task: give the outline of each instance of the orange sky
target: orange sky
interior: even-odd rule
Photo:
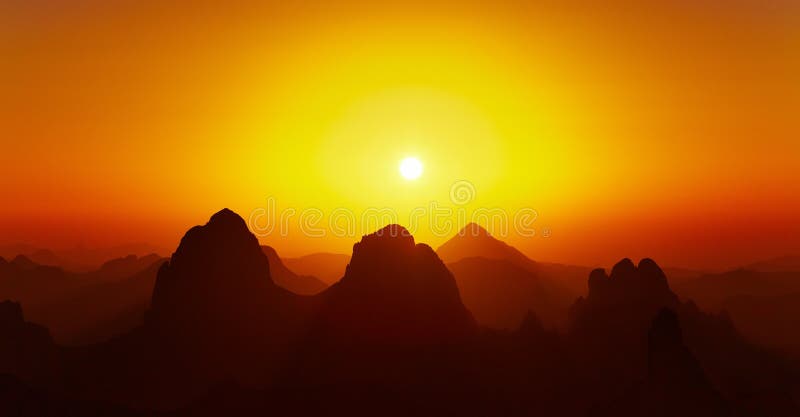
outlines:
[[[476,189],[475,199],[461,207],[469,214],[480,208],[536,209],[536,237],[504,236],[534,259],[606,265],[621,257],[652,257],[662,264],[696,267],[721,267],[800,250],[800,68],[800,6],[795,2],[730,1],[726,2],[671,1],[597,6],[590,2],[540,2],[536,5],[413,2],[392,6],[340,4],[201,6],[196,2],[15,1],[0,6],[0,184],[6,197],[0,205],[0,243],[23,242],[52,247],[148,242],[173,249],[188,226],[205,222],[212,212],[228,206],[246,217],[273,198],[279,208],[318,209],[326,220],[338,207],[359,214],[372,207],[391,207],[404,222],[413,210],[434,201],[451,206],[448,189],[457,180],[468,180]],[[265,236],[262,241],[276,246],[282,254],[297,255],[320,250],[347,252],[357,237],[314,238],[300,234],[295,220],[288,236]],[[397,175],[397,161],[408,155],[418,156],[426,167],[422,178],[409,183]],[[423,222],[416,235],[436,247],[445,240]]]

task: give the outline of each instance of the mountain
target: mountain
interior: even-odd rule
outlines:
[[[489,259],[497,259],[508,260],[520,266],[534,268],[535,262],[530,259],[515,248],[492,236],[482,227],[475,223],[469,223],[454,236],[438,248],[436,252],[445,263],[453,263],[465,258],[478,257]]]
[[[146,244],[129,244],[103,248],[89,248],[78,246],[72,248],[52,249],[47,249],[25,244],[8,244],[0,246],[0,256],[10,259],[22,254],[39,265],[58,267],[70,272],[80,273],[99,269],[101,265],[111,259],[122,258],[131,255],[143,257],[149,254],[164,254],[168,252],[162,248]]]
[[[684,343],[678,316],[671,310],[664,308],[659,311],[653,320],[647,334],[647,377],[620,397],[589,415],[594,417],[605,416],[664,416],[726,417],[735,415],[731,406],[713,386],[696,358]]]
[[[271,278],[269,260],[242,218],[228,209],[223,209],[212,216],[206,225],[193,227],[185,234],[170,261],[164,264],[158,272],[148,318],[149,324],[173,327],[207,333],[210,326],[218,326],[220,330],[233,330],[241,326],[255,327],[268,318],[276,306],[269,303],[279,297],[290,299],[290,292],[277,286]]]
[[[568,288],[565,277],[580,274],[582,270],[562,269],[549,265],[545,266],[533,261],[513,247],[495,238],[477,224],[471,223],[438,248],[437,254],[444,259],[450,259],[448,266],[454,275],[465,304],[473,313],[479,324],[499,329],[510,329],[518,327],[528,311],[532,309],[549,327],[561,327],[566,323],[568,309],[576,297],[576,293]]]
[[[553,294],[536,274],[507,260],[473,257],[463,259],[448,265],[455,277],[464,303],[474,315],[479,324],[498,329],[515,329],[520,326],[528,312],[532,310],[547,324],[559,323],[566,315],[566,308],[574,299],[559,300],[558,294]],[[558,304],[557,300],[563,302]]]
[[[24,255],[19,255],[14,257],[10,263],[12,265],[16,268],[20,270],[31,270],[35,269],[40,266],[40,265],[31,260],[30,258]]]
[[[350,260],[350,255],[332,253],[315,253],[296,258],[283,258],[283,262],[288,269],[298,274],[317,277],[326,284],[330,285],[340,280],[344,273],[346,267]]]
[[[100,275],[90,284],[83,285],[75,291],[48,304],[49,316],[44,320],[38,321],[47,325],[51,329],[56,340],[65,345],[85,345],[101,342],[133,330],[144,322],[144,316],[150,305],[150,301],[158,271],[167,260],[158,257],[155,261],[142,263],[138,271],[133,268],[131,275],[122,278]],[[57,314],[66,311],[70,314]]]
[[[701,275],[695,278],[678,282],[673,285],[675,292],[683,299],[692,299],[703,309],[714,312],[725,311],[742,334],[755,343],[789,353],[796,357],[800,357],[800,337],[797,332],[790,330],[796,321],[798,311],[796,306],[800,304],[800,271],[783,271],[778,268],[762,268],[763,270],[738,269],[721,273]]]
[[[0,374],[11,374],[28,381],[40,384],[51,382],[56,378],[58,370],[58,351],[48,331],[45,327],[28,322],[24,320],[22,309],[19,303],[3,300],[0,304]]]
[[[680,282],[673,285],[677,294],[686,299],[692,299],[704,308],[713,311],[719,311],[727,298],[743,295],[758,296],[777,296],[800,292],[800,271],[788,271],[766,272],[739,268],[735,270],[719,273],[702,275],[698,277]]]
[[[325,335],[333,335],[341,341],[349,343],[408,344],[448,342],[470,336],[476,331],[474,319],[462,302],[458,288],[452,274],[429,245],[415,243],[414,239],[406,229],[398,225],[391,225],[363,237],[353,248],[353,255],[342,279],[320,295],[324,298],[324,305],[319,315],[320,329]]]
[[[665,275],[658,265],[650,259],[642,259],[637,267],[628,259],[624,259],[613,267],[610,275],[602,269],[594,270],[588,279],[589,293],[576,301],[572,309],[568,336],[576,358],[593,378],[612,384],[614,396],[622,395],[639,381],[648,377],[648,344],[647,333],[654,319],[662,309],[667,308],[675,312],[682,326],[686,345],[696,357],[708,377],[723,396],[737,399],[736,407],[751,408],[751,413],[759,414],[779,403],[778,408],[798,410],[788,392],[774,389],[795,377],[787,362],[752,345],[743,339],[727,316],[703,313],[692,301],[682,302],[670,288]]]
[[[285,266],[275,249],[269,246],[261,246],[263,252],[268,258],[270,269],[270,275],[273,281],[278,285],[296,294],[309,295],[317,294],[329,286],[314,276],[296,274]]]
[[[155,255],[141,257],[131,256],[110,261],[98,270],[82,273],[67,272],[59,267],[38,265],[24,256],[18,256],[13,262],[0,265],[0,297],[16,300],[25,306],[26,314],[32,321],[46,325],[57,342],[71,345],[101,340],[131,329],[141,323],[143,311],[148,306],[158,268],[164,260]],[[129,319],[121,320],[117,318],[126,315]]]
[[[800,271],[800,256],[796,255],[786,255],[758,262],[742,267],[742,269],[763,272],[796,272]]]
[[[721,310],[729,314],[737,329],[752,342],[765,347],[776,350],[800,360],[800,334],[797,330],[797,321],[800,316],[800,291],[774,295],[737,295],[726,298],[720,306]]]
[[[156,254],[150,254],[143,256],[139,256],[131,254],[124,257],[110,260],[101,265],[99,269],[89,272],[84,275],[85,279],[108,281],[112,281],[127,278],[165,259]]]
[[[143,323],[105,340],[82,347],[55,347],[46,330],[23,320],[21,307],[14,303],[0,303],[0,370],[16,374],[11,379],[0,375],[0,414],[59,415],[345,415],[349,416],[402,415],[516,416],[535,415],[583,416],[590,415],[720,415],[729,404],[741,415],[798,416],[798,403],[792,396],[800,374],[796,365],[744,342],[726,316],[703,313],[694,303],[679,301],[656,262],[623,260],[608,273],[598,268],[586,278],[587,295],[575,300],[566,332],[549,331],[535,312],[525,312],[519,328],[509,331],[478,327],[463,302],[455,277],[430,247],[417,243],[407,230],[394,224],[361,238],[340,281],[315,295],[297,295],[275,284],[269,259],[241,217],[224,209],[186,233],[171,259],[148,267],[157,271],[150,305]],[[531,272],[505,259],[493,259],[498,269],[525,277]],[[59,269],[38,266],[29,271],[57,271],[53,281],[72,277]],[[0,260],[0,273],[19,268]],[[121,286],[127,278],[103,283]]]

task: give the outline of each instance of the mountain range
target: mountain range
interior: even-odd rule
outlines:
[[[443,249],[449,263],[399,225],[390,225],[359,239],[340,279],[310,296],[288,290],[299,275],[282,272],[276,252],[260,245],[241,217],[226,208],[187,232],[169,260],[159,259],[135,274],[156,272],[142,320],[126,330],[82,346],[66,347],[28,315],[25,303],[0,303],[0,369],[1,411],[13,415],[350,415],[557,415],[570,416],[685,415],[712,416],[751,415],[792,416],[800,414],[800,366],[789,358],[758,347],[742,337],[727,314],[702,311],[695,302],[682,300],[672,289],[664,271],[651,259],[619,261],[609,272],[595,268],[584,278],[586,291],[571,301],[561,327],[548,323],[561,283],[544,273],[536,263],[479,229],[472,242],[463,235]],[[35,270],[39,284],[26,287],[56,293],[49,285],[77,280],[62,270],[19,258],[0,265],[19,286]],[[130,279],[120,277],[148,262],[128,257],[106,266],[105,285],[120,285]],[[479,304],[479,294],[492,291],[488,307]],[[475,256],[483,245],[492,246],[485,256]],[[283,274],[283,287],[274,276]]]

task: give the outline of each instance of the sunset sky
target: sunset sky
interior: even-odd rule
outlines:
[[[524,207],[536,210],[536,237],[503,236],[535,260],[606,266],[623,257],[652,257],[663,265],[716,269],[800,250],[800,1],[673,1],[597,6],[592,2],[553,2],[486,4],[413,2],[388,6],[344,4],[201,6],[200,2],[62,1],[8,1],[0,5],[0,149],[0,244],[25,242],[44,247],[97,246],[144,241],[173,250],[188,227],[205,222],[212,213],[226,206],[246,217],[272,200],[280,209],[319,209],[326,217],[339,207],[358,214],[371,207],[395,209],[402,224],[416,207],[453,206],[449,193],[454,181],[469,181],[477,193],[462,209],[501,208],[513,214]],[[261,239],[291,257],[318,251],[348,252],[358,237],[314,238],[299,233],[296,218],[288,236],[268,236]],[[400,160],[416,156],[425,168],[420,178],[409,182],[397,172]],[[423,223],[415,236],[435,247],[446,241]]]

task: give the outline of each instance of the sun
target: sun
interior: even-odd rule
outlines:
[[[423,171],[423,167],[422,163],[418,158],[414,157],[407,157],[400,161],[399,168],[400,173],[402,177],[408,180],[414,180],[420,177]]]

